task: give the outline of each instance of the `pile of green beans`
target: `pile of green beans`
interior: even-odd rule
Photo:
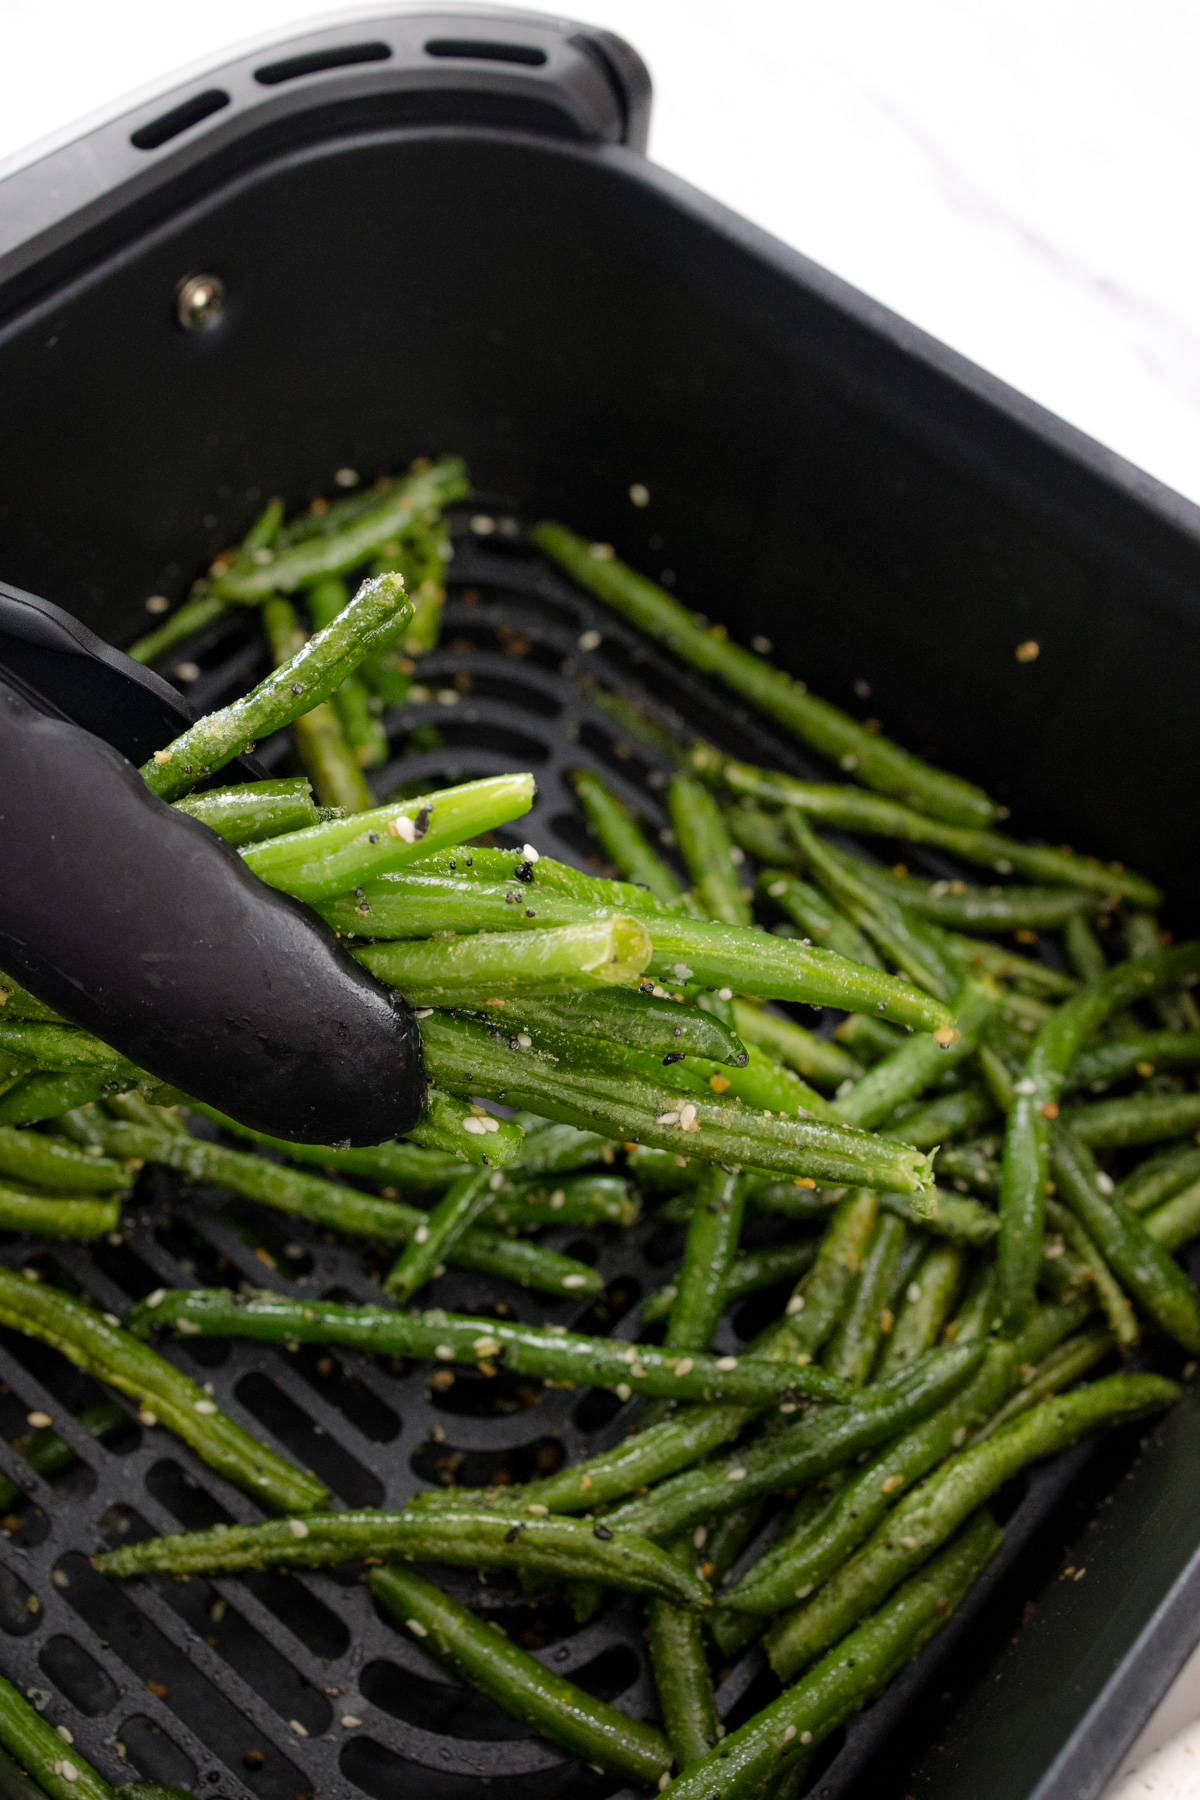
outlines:
[[[1174,1254],[1200,1232],[1199,945],[1161,937],[1155,884],[1134,871],[1003,832],[1004,812],[976,785],[930,766],[732,641],[611,553],[547,522],[529,535],[571,578],[835,765],[812,782],[682,740],[619,694],[589,689],[597,723],[641,745],[662,771],[637,808],[589,766],[571,771],[580,811],[609,877],[494,841],[534,806],[533,776],[516,771],[414,796],[414,785],[373,793],[417,660],[437,643],[449,551],[441,509],[468,495],[464,466],[449,457],[288,519],[274,500],[169,621],[133,648],[145,662],[165,658],[229,607],[258,608],[271,675],[146,763],[150,786],[227,840],[259,878],[317,909],[361,962],[418,1008],[429,1089],[427,1113],[406,1141],[357,1148],[293,1143],[186,1100],[0,975],[0,1227],[45,1237],[91,1237],[119,1226],[121,1202],[149,1163],[346,1237],[393,1248],[377,1304],[215,1288],[153,1292],[119,1323],[68,1294],[0,1267],[0,1322],[53,1345],[281,1517],[131,1543],[95,1557],[110,1579],[368,1562],[374,1599],[429,1652],[555,1744],[634,1786],[699,1800],[798,1795],[812,1749],[892,1678],[961,1599],[1002,1539],[987,1502],[1019,1470],[1089,1432],[1155,1413],[1179,1391],[1166,1376],[1096,1370],[1152,1333],[1200,1356],[1200,1298]],[[146,1341],[155,1333],[327,1345],[424,1362],[436,1392],[456,1369],[615,1393],[630,1428],[607,1450],[524,1485],[424,1488],[401,1510],[327,1513],[321,1484],[245,1433]],[[664,1731],[599,1702],[414,1572],[412,1563],[514,1571],[531,1593],[560,1585],[582,1619],[614,1591],[641,1596]],[[604,1285],[596,1268],[542,1239],[558,1226],[613,1239],[647,1211],[678,1260],[613,1338],[581,1314]],[[713,1675],[761,1634],[783,1693],[722,1740]],[[40,1738],[0,1687],[0,1740],[52,1794],[113,1792]],[[272,781],[192,791],[263,735],[290,728],[290,760]],[[496,1313],[445,1311],[435,1287],[447,1267],[486,1273],[525,1291]],[[17,1449],[37,1475],[54,1475],[73,1455],[51,1424]],[[101,1442],[129,1418],[108,1398],[77,1420]],[[542,1323],[540,1295],[582,1303],[575,1327]],[[906,844],[915,869],[880,863],[881,841]],[[947,855],[981,872],[974,881],[935,876]],[[771,1548],[747,1549],[771,1520]]]

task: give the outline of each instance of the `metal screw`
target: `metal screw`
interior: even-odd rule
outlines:
[[[225,287],[220,278],[210,274],[197,274],[186,279],[179,285],[176,295],[176,318],[184,330],[199,331],[210,329],[217,323],[225,301]]]

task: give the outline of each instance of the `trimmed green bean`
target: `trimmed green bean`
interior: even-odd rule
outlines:
[[[992,1244],[1000,1232],[1000,1221],[995,1211],[967,1197],[950,1194],[940,1189],[936,1191],[933,1211],[918,1215],[904,1195],[882,1194],[880,1204],[910,1224],[918,1226],[934,1235],[968,1247],[981,1248]]]
[[[829,1734],[870,1700],[944,1623],[1000,1545],[1002,1535],[985,1509],[981,1509],[926,1568],[910,1578],[806,1675],[724,1740],[719,1748],[672,1783],[672,1800],[755,1800],[767,1780]]]
[[[595,1132],[580,1130],[570,1125],[552,1124],[543,1120],[535,1127],[529,1126],[518,1157],[519,1169],[513,1173],[530,1176],[582,1169],[595,1162],[612,1163],[614,1156],[614,1146],[610,1140]]]
[[[330,696],[330,702],[337,716],[346,743],[360,769],[385,763],[389,752],[388,739],[377,714],[372,710],[370,693],[357,672],[346,677]],[[308,591],[309,612],[314,628],[321,629],[333,622],[349,603],[348,589],[341,577],[331,576],[317,581]],[[414,613],[407,630],[415,630],[420,600],[413,596]]]
[[[306,828],[316,823],[317,817],[310,783],[306,777],[243,783],[243,785],[186,796],[173,804],[176,809],[198,819],[235,847]]]
[[[905,1224],[892,1213],[883,1212],[879,1217],[849,1306],[825,1349],[822,1365],[855,1388],[861,1388],[869,1377],[883,1329],[883,1316],[894,1285],[894,1270],[907,1234]]]
[[[819,944],[852,960],[878,967],[882,966],[881,960],[868,938],[829,898],[796,876],[775,868],[760,870],[758,884],[760,893],[773,900],[794,924]]]
[[[1131,1210],[1140,1213],[1157,1206],[1200,1178],[1200,1148],[1190,1141],[1169,1148],[1141,1163],[1117,1185],[1116,1192]]]
[[[1088,1309],[1082,1302],[1070,1307],[1040,1307],[1019,1340],[990,1344],[973,1379],[937,1411],[890,1444],[845,1483],[815,1516],[801,1517],[735,1587],[722,1594],[722,1606],[766,1615],[805,1599],[836,1572],[895,1507],[899,1496],[961,1446],[1015,1388],[1029,1359],[1040,1359],[1077,1326]]]
[[[837,1042],[851,1047],[858,1059],[868,1065],[889,1054],[905,1041],[904,1034],[870,1014],[852,1013],[835,1028],[834,1037]]]
[[[952,930],[1004,932],[1027,928],[1060,928],[1072,918],[1096,909],[1098,902],[1076,889],[1060,887],[1004,886],[978,887],[956,880],[930,881],[865,862],[862,874],[873,886],[913,912]]]
[[[393,1141],[374,1146],[344,1149],[332,1146],[296,1143],[256,1131],[202,1103],[192,1102],[188,1109],[218,1125],[222,1130],[287,1156],[290,1160],[315,1166],[331,1174],[338,1171],[400,1188],[428,1190],[446,1186],[463,1174],[462,1160],[450,1154],[425,1149],[404,1141]]]
[[[590,545],[560,524],[545,521],[531,529],[530,540],[582,584],[651,635],[662,640],[693,666],[715,675],[822,754],[832,758],[869,787],[896,796],[930,814],[962,825],[983,826],[1000,815],[1000,809],[979,789],[922,761],[806,690],[804,685],[728,639],[724,626],[705,628],[673,597],[614,557],[610,547]]]
[[[60,1139],[12,1127],[0,1126],[0,1174],[12,1177],[21,1182],[61,1191],[108,1192],[131,1185],[130,1172],[119,1163],[104,1157],[95,1157]]]
[[[1064,1079],[1064,1092],[1088,1086],[1097,1092],[1103,1086],[1136,1073],[1145,1077],[1166,1070],[1200,1067],[1200,1032],[1159,1031],[1145,1033],[1135,1038],[1114,1040],[1083,1051],[1075,1057]]]
[[[26,1075],[0,1096],[0,1124],[7,1126],[23,1125],[60,1117],[65,1112],[97,1100],[114,1079],[114,1072],[111,1068],[96,1070],[79,1068],[63,1073],[38,1070]]]
[[[679,1054],[742,1066],[748,1061],[745,1046],[718,1018],[694,1005],[680,1003],[642,982],[637,991],[608,988],[543,997],[521,996],[522,1021],[532,1029],[542,1029],[660,1055],[666,1052],[677,1058]]]
[[[676,774],[667,790],[670,814],[679,846],[693,880],[695,891],[707,915],[731,925],[749,926],[752,918],[749,898],[741,884],[738,865],[742,852],[735,854],[721,812],[708,789],[688,775]]]
[[[437,874],[405,868],[367,879],[355,892],[342,892],[318,905],[319,912],[341,934],[387,941],[426,938],[439,931],[455,933],[533,931],[611,916],[619,896],[618,910],[626,910],[622,890],[614,883],[604,906],[540,885],[535,893],[527,892],[519,879],[486,884],[467,875]]]
[[[996,1112],[990,1096],[978,1087],[969,1086],[938,1097],[912,1109],[897,1120],[882,1120],[881,1135],[906,1143],[918,1149],[931,1150],[943,1144],[948,1137],[988,1122]]]
[[[1068,957],[1078,976],[1086,983],[1098,982],[1108,971],[1108,961],[1090,922],[1082,913],[1076,913],[1065,921],[1063,936]]]
[[[94,1239],[116,1229],[120,1222],[120,1199],[116,1196],[105,1198],[95,1195],[84,1198],[78,1193],[58,1194],[24,1191],[3,1182],[0,1186],[0,1229],[68,1239]]]
[[[896,1190],[920,1193],[926,1184],[928,1159],[900,1145],[882,1145],[882,1140],[812,1119],[765,1118],[743,1106],[715,1104],[699,1097],[681,1104],[679,1094],[631,1076],[571,1070],[525,1050],[512,1051],[471,1021],[434,1012],[423,1024],[425,1063],[428,1076],[452,1093],[489,1095],[583,1129],[593,1128],[620,1142],[632,1140],[665,1149],[683,1150],[700,1159],[832,1180],[868,1181]],[[885,1161],[895,1173],[884,1173]]]
[[[843,1383],[821,1371],[753,1357],[713,1357],[604,1338],[442,1312],[401,1312],[381,1306],[348,1306],[322,1301],[300,1302],[278,1297],[243,1301],[222,1288],[163,1291],[152,1307],[145,1301],[131,1312],[129,1329],[137,1335],[169,1326],[187,1335],[238,1335],[270,1341],[342,1343],[381,1354],[431,1357],[437,1361],[500,1365],[521,1374],[612,1388],[624,1399],[633,1391],[684,1401],[723,1401],[759,1409],[795,1393],[839,1401],[846,1393]]]
[[[1073,1253],[1094,1286],[1112,1332],[1124,1350],[1131,1350],[1139,1340],[1140,1332],[1133,1308],[1095,1241],[1076,1214],[1048,1198],[1045,1207],[1045,1223]]]
[[[1200,1018],[1194,998],[1186,990],[1173,993],[1161,992],[1152,997],[1151,1006],[1162,1026],[1168,1031],[1177,1033],[1200,1032]],[[1165,941],[1156,917],[1152,913],[1134,911],[1127,915],[1123,924],[1128,957],[1133,958],[1152,953],[1163,947]]]
[[[1135,1094],[1070,1109],[1069,1116],[1072,1127],[1084,1143],[1096,1148],[1112,1148],[1157,1142],[1196,1131],[1200,1126],[1200,1093]]]
[[[396,801],[350,818],[327,821],[305,830],[244,848],[241,853],[248,866],[267,883],[311,903],[332,899],[361,883],[439,848],[508,823],[528,811],[537,789],[532,775],[522,773],[484,778],[413,799]]]
[[[652,848],[634,819],[594,772],[580,769],[573,776],[575,792],[589,827],[609,862],[614,865],[623,879],[642,886],[665,905],[681,905],[684,901],[682,886],[666,863]]]
[[[1032,1367],[1026,1363],[1022,1370],[1022,1385],[971,1438],[972,1443],[982,1441],[1043,1400],[1072,1386],[1100,1362],[1112,1356],[1116,1347],[1113,1333],[1106,1327],[1095,1327],[1067,1338]]]
[[[996,832],[957,827],[848,785],[821,785],[734,761],[700,749],[693,754],[693,766],[706,778],[722,778],[734,792],[780,807],[790,807],[833,828],[938,845],[967,860],[994,869],[1002,875],[1017,873],[1038,881],[1124,898],[1141,905],[1157,905],[1162,896],[1154,885],[1134,872],[1060,849],[1025,844]]]
[[[423,1223],[417,1227],[383,1285],[391,1298],[402,1304],[430,1279],[465,1233],[490,1206],[493,1196],[491,1172],[480,1168],[456,1180]]]
[[[379,978],[399,989],[417,1006],[454,1006],[477,994],[504,997],[576,991],[613,985],[632,987],[650,962],[651,941],[640,921],[619,915],[590,923],[561,926],[534,933],[484,933],[456,939],[415,941],[375,945],[355,952],[359,961]]]
[[[753,1415],[749,1408],[729,1405],[695,1405],[628,1437],[612,1449],[520,1489],[498,1490],[502,1504],[541,1503],[552,1512],[582,1513],[632,1494],[698,1463],[720,1445],[736,1437]]]
[[[697,1193],[664,1342],[672,1350],[707,1352],[727,1300],[727,1283],[737,1252],[744,1208],[744,1184],[740,1175],[714,1166],[703,1175]]]
[[[50,1721],[35,1709],[8,1680],[0,1676],[0,1742],[15,1760],[20,1769],[28,1772],[42,1792],[53,1800],[117,1800],[117,1792],[83,1758]]]
[[[319,578],[352,572],[389,540],[408,530],[415,522],[441,506],[465,497],[469,491],[464,464],[458,458],[447,458],[394,483],[365,515],[339,514],[340,526],[330,532],[319,531],[288,542],[269,561],[249,569],[232,569],[216,580],[211,593],[224,600],[254,604],[274,593],[289,594]],[[407,626],[410,614],[394,622],[396,635]]]
[[[620,1591],[658,1595],[690,1607],[707,1605],[707,1590],[692,1568],[676,1564],[663,1550],[631,1532],[597,1531],[590,1522],[555,1516],[522,1514],[519,1520],[460,1499],[448,1506],[388,1511],[377,1509],[318,1513],[248,1525],[223,1526],[144,1540],[99,1554],[94,1561],[100,1572],[122,1577],[161,1573],[231,1572],[281,1566],[314,1568],[359,1561],[367,1557],[537,1571],[562,1579],[597,1578]]]
[[[31,1469],[44,1480],[50,1480],[79,1461],[77,1452],[51,1427],[41,1427],[26,1440],[17,1440],[13,1447]],[[101,1444],[131,1426],[129,1414],[114,1402],[101,1399],[81,1408],[73,1421]],[[0,1476],[0,1510],[7,1511],[18,1501],[25,1498],[24,1490],[6,1477]]]
[[[954,1317],[943,1333],[945,1341],[964,1342],[974,1338],[988,1336],[994,1329],[997,1304],[997,1282],[994,1262],[979,1259]],[[1035,1311],[1034,1322],[1039,1315]]]
[[[815,1414],[721,1461],[684,1471],[662,1482],[644,1497],[628,1500],[608,1515],[607,1522],[657,1538],[670,1536],[712,1514],[722,1514],[756,1498],[818,1479],[934,1412],[973,1375],[985,1351],[982,1341],[936,1349],[903,1369],[887,1383],[876,1383],[856,1393],[849,1405]]]
[[[650,1599],[647,1608],[647,1639],[665,1730],[679,1771],[702,1759],[718,1741],[720,1733],[714,1689],[706,1652],[700,1616],[694,1609],[683,1608],[661,1599]],[[693,1566],[696,1557],[689,1537],[685,1535],[680,1543],[669,1547],[668,1553],[685,1566]]]
[[[830,1040],[809,1031],[788,1018],[741,1000],[733,1002],[737,1033],[745,1043],[757,1046],[796,1071],[804,1078],[832,1086],[847,1079],[858,1080],[862,1074],[862,1065]]]
[[[157,661],[185,639],[207,627],[227,610],[225,600],[206,592],[185,601],[160,627],[136,640],[125,653],[138,662],[148,666]]]
[[[474,1102],[445,1093],[430,1084],[426,1093],[426,1108],[422,1117],[409,1133],[409,1141],[419,1148],[450,1154],[473,1164],[510,1165],[519,1157],[523,1139],[520,1128],[511,1122],[496,1117]]]
[[[1200,1231],[1200,1182],[1195,1182],[1144,1216],[1146,1231],[1157,1243],[1169,1251],[1177,1250]]]
[[[735,842],[760,862],[782,872],[794,869],[798,864],[798,852],[788,833],[782,828],[777,815],[757,807],[747,798],[737,804],[726,805],[724,809],[728,828]],[[690,765],[690,752],[679,759],[683,766]]]
[[[410,617],[411,608],[398,577],[385,576],[363,584],[345,612],[242,698],[196,722],[166,748],[157,752],[140,770],[150,789],[164,799],[175,799],[244,751],[247,745],[294,721],[323,701],[368,651],[389,637]]]
[[[893,1328],[886,1340],[875,1373],[875,1379],[884,1379],[931,1348],[938,1342],[961,1285],[966,1265],[966,1251],[962,1246],[948,1242],[934,1245],[928,1250],[907,1288]]]
[[[914,1035],[890,1056],[875,1064],[849,1092],[834,1102],[834,1112],[848,1123],[870,1128],[886,1120],[898,1105],[919,1095],[935,1080],[975,1051],[980,1032],[996,1010],[997,996],[991,981],[969,977],[958,989],[954,999],[954,1024],[934,1033]]]
[[[1149,995],[1159,987],[1177,985],[1182,978],[1200,970],[1200,945],[1188,944],[1115,967],[1065,1002],[1040,1030],[1029,1053],[1024,1076],[1016,1085],[1006,1136],[1000,1199],[1001,1230],[998,1249],[1001,1307],[1006,1326],[1019,1325],[1030,1303],[1041,1255],[1042,1215],[1048,1169],[1049,1126],[1056,1114],[1064,1075],[1085,1041],[1114,1009]],[[1197,1121],[1200,1125],[1200,1100],[1197,1096]]]
[[[220,1410],[204,1390],[129,1332],[111,1324],[90,1306],[42,1283],[29,1283],[12,1270],[0,1268],[0,1323],[51,1345],[79,1368],[137,1400],[140,1420],[146,1424],[163,1423],[193,1448],[205,1462],[232,1483],[279,1511],[309,1511],[328,1496],[324,1485],[260,1443]]]
[[[410,1570],[394,1567],[373,1570],[368,1581],[373,1595],[418,1641],[473,1687],[478,1688],[541,1735],[584,1761],[642,1787],[656,1788],[671,1766],[672,1752],[659,1730],[598,1700],[545,1665]]]
[[[400,478],[380,478],[370,487],[343,495],[331,502],[320,496],[313,500],[308,511],[297,515],[281,527],[275,542],[276,548],[282,550],[301,542],[330,536],[343,530],[345,526],[375,511],[398,487]]]
[[[348,814],[361,814],[372,808],[373,798],[343,729],[339,715],[328,693],[315,704],[291,720],[295,748],[311,780],[318,802]],[[290,668],[311,640],[299,625],[292,602],[277,596],[266,601],[262,608],[262,623],[276,669]],[[344,684],[343,679],[331,692],[337,693]]]
[[[724,1285],[724,1304],[728,1306],[753,1293],[776,1285],[785,1280],[794,1282],[811,1268],[816,1258],[818,1246],[814,1240],[803,1240],[745,1253],[733,1262]],[[644,1325],[669,1315],[677,1291],[676,1284],[672,1283],[647,1296],[642,1302],[640,1316]]]
[[[935,1160],[935,1169],[938,1175],[949,1177],[957,1190],[965,1192],[967,1187],[993,1198],[999,1194],[1001,1170],[994,1154],[995,1142],[990,1139],[977,1139],[962,1145],[951,1145],[940,1150]]]
[[[1042,995],[1060,998],[1076,992],[1080,984],[1077,980],[1052,967],[989,942],[949,933],[949,946],[964,969],[971,973],[981,973],[1015,983],[1019,993],[1006,995],[1006,1005],[1022,1017],[1037,1016],[1028,1002],[1028,997]]]
[[[630,1195],[627,1182],[617,1175],[570,1175],[552,1187],[541,1181],[505,1182],[497,1191],[493,1182],[493,1197],[483,1222],[510,1231],[529,1231],[557,1225],[587,1226],[610,1224],[626,1227],[637,1220],[639,1209],[637,1198]]]
[[[1052,1164],[1057,1187],[1127,1291],[1160,1326],[1192,1353],[1200,1352],[1200,1296],[1182,1268],[1151,1238],[1142,1221],[1111,1188],[1111,1182],[1100,1173],[1087,1147],[1068,1126],[1058,1123],[1052,1128],[1050,1142]]]
[[[126,1086],[142,1075],[136,1066],[93,1035],[73,1026],[5,1016],[0,1021],[0,1048],[9,1054],[36,1064],[38,1072],[103,1072],[108,1083],[119,1080]]]
[[[978,1446],[964,1450],[942,1466],[892,1511],[857,1553],[835,1573],[813,1597],[770,1629],[766,1641],[771,1665],[781,1680],[789,1680],[833,1645],[966,1521],[992,1494],[1030,1462],[1059,1451],[1090,1430],[1131,1420],[1162,1409],[1179,1395],[1178,1384],[1154,1375],[1120,1374],[1044,1402]]]

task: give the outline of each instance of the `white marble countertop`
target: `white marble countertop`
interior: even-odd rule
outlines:
[[[626,35],[649,61],[656,91],[650,155],[887,304],[1192,499],[1200,502],[1200,237],[1194,221],[1200,134],[1195,75],[1200,62],[1200,6],[1180,0],[845,0],[581,0],[568,11]],[[0,160],[128,92],[240,41],[338,9],[297,0],[209,0],[197,7],[133,0],[0,0]],[[1200,1735],[1193,1731],[1170,1756],[1144,1759],[1200,1717],[1200,1652],[1123,1765],[1120,1800],[1191,1800],[1200,1794]]]

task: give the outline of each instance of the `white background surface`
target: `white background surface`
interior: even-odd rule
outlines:
[[[651,156],[867,291],[1188,496],[1200,502],[1200,104],[1200,5],[1192,0],[768,0],[579,0],[572,13],[621,32],[647,57],[656,87]],[[104,0],[0,0],[0,159],[128,92],[239,41],[339,9],[291,0]],[[1200,1655],[1125,1763],[1126,1771],[1200,1714]],[[1189,1800],[1200,1791],[1195,1737],[1184,1760],[1132,1784],[1138,1800]]]

